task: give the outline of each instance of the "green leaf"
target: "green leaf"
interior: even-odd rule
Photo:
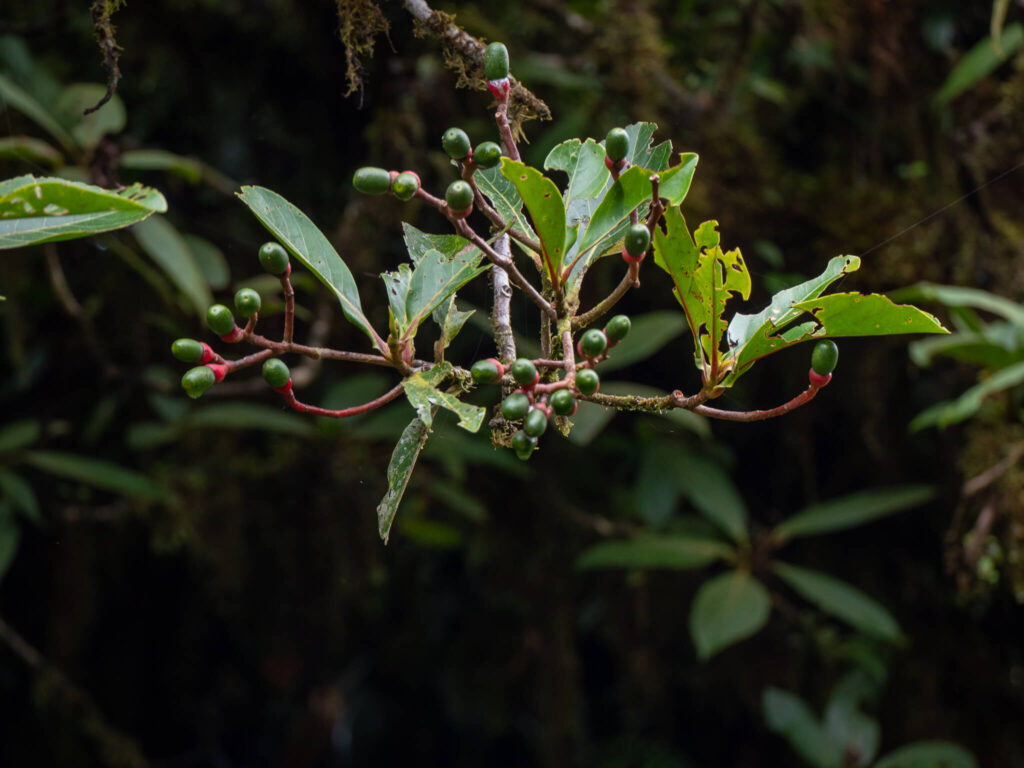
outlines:
[[[949,333],[935,317],[912,306],[894,304],[888,297],[878,294],[838,293],[795,304],[793,308],[811,313],[822,328],[814,334],[816,338],[825,337],[878,336],[911,333]]]
[[[13,136],[0,139],[0,160],[11,160],[48,166],[52,169],[60,167],[64,162],[64,157],[59,151],[43,140],[26,136]]]
[[[32,488],[23,478],[11,471],[0,469],[0,490],[13,507],[21,512],[28,519],[36,523],[42,522],[38,500]]]
[[[482,254],[477,248],[470,248],[449,257],[434,249],[426,251],[412,270],[405,264],[400,265],[399,271],[381,274],[387,286],[389,303],[398,333],[405,338],[409,338],[415,334],[420,324],[439,306],[469,281],[486,271],[487,265],[481,267]]]
[[[21,113],[33,121],[58,141],[67,153],[73,154],[78,150],[75,140],[51,113],[45,108],[31,95],[5,76],[0,75],[0,103]]]
[[[523,212],[523,202],[514,184],[503,175],[502,165],[497,165],[492,168],[484,170],[478,170],[474,175],[474,180],[481,192],[489,201],[505,222],[511,222],[514,227],[531,239],[537,240],[537,236]]]
[[[0,453],[17,451],[29,446],[40,438],[41,428],[39,421],[35,419],[25,419],[10,423],[0,428]]]
[[[816,535],[852,528],[920,505],[931,499],[935,493],[933,487],[920,485],[905,485],[886,488],[870,489],[808,507],[789,518],[775,528],[771,534],[779,541],[785,541],[796,537]]]
[[[0,582],[4,578],[17,553],[20,540],[20,529],[13,514],[7,506],[0,504]]]
[[[910,303],[924,301],[938,302],[948,307],[969,307],[983,310],[1002,317],[1020,327],[1024,327],[1024,306],[998,295],[976,288],[941,285],[923,282],[888,294],[893,300]]]
[[[920,741],[905,746],[887,755],[875,764],[874,768],[978,768],[978,763],[972,754],[960,745],[951,742],[939,741]]]
[[[208,308],[214,301],[208,284],[193,257],[192,252],[178,231],[163,216],[156,216],[138,224],[131,232],[144,251],[156,262],[167,276],[187,298],[199,316],[204,317]]]
[[[123,168],[134,170],[151,170],[166,171],[174,174],[191,184],[197,184],[201,181],[203,174],[203,165],[200,161],[164,150],[155,149],[128,150],[120,156],[120,163]]]
[[[230,268],[222,251],[210,241],[193,234],[182,234],[182,238],[187,246],[196,265],[208,286],[213,290],[226,290],[231,283]],[[278,280],[269,275],[262,275],[274,280],[274,289],[279,291],[280,285]]]
[[[344,314],[354,325],[364,332],[375,346],[383,353],[387,353],[387,346],[373,329],[362,310],[358,290],[350,270],[320,230],[295,206],[273,191],[258,186],[244,186],[238,197],[249,207],[260,222],[308,269],[325,285],[334,292],[340,303]]]
[[[418,418],[414,418],[404,430],[395,447],[387,471],[388,490],[377,508],[378,526],[379,535],[386,545],[401,500],[407,487],[417,460],[430,433],[429,425]]]
[[[438,406],[451,411],[459,418],[459,426],[470,432],[478,432],[486,412],[484,408],[465,403],[450,393],[440,391],[436,386],[452,375],[452,365],[447,362],[443,362],[426,371],[418,372],[404,379],[402,385],[408,400],[416,410],[419,418],[429,430],[432,426],[432,417]]]
[[[543,164],[545,169],[563,171],[569,176],[564,195],[566,218],[569,225],[588,222],[598,204],[600,196],[611,183],[611,175],[605,163],[605,149],[591,138],[582,143],[579,139],[572,139],[558,145],[550,151]]]
[[[895,620],[885,608],[859,590],[845,582],[823,573],[777,562],[773,566],[773,571],[795,591],[824,612],[846,622],[862,632],[881,639],[894,642],[900,640],[901,632]]]
[[[294,435],[298,437],[311,438],[316,434],[316,428],[309,420],[295,414],[283,412],[279,408],[252,403],[234,402],[232,403],[219,403],[199,407],[189,413],[181,424],[182,428],[201,429],[255,429],[274,433]]]
[[[647,360],[668,343],[682,334],[688,329],[677,311],[656,311],[631,317],[631,329],[626,338],[615,346],[607,359],[600,363],[597,369],[602,377],[613,371],[628,367],[636,363]],[[602,392],[607,393],[602,383]]]
[[[107,86],[93,83],[76,83],[64,88],[57,102],[57,108],[64,114],[66,123],[73,125],[71,132],[78,145],[87,150],[95,148],[105,135],[121,133],[126,124],[126,112],[123,102],[116,93],[99,109],[86,115],[82,112],[96,104],[106,95]]]
[[[880,738],[880,730],[878,721],[861,711],[860,704],[865,697],[875,692],[878,688],[863,670],[856,669],[846,675],[836,686],[831,695],[825,711],[824,722],[826,730],[832,742],[838,745],[847,753],[856,750],[860,765],[869,765],[877,754]]]
[[[1020,362],[998,371],[963,393],[955,400],[937,404],[916,415],[909,425],[910,432],[915,432],[930,426],[936,426],[942,428],[964,421],[978,412],[987,397],[1024,383],[1024,362]]]
[[[699,656],[703,661],[727,647],[756,633],[766,624],[770,614],[771,604],[767,589],[747,572],[731,571],[719,575],[704,583],[697,593],[690,611],[690,630]]]
[[[5,249],[83,237],[126,227],[144,220],[155,212],[166,212],[166,201],[158,191],[137,184],[119,191],[105,190],[95,186],[56,178],[41,178],[23,176],[0,184],[0,249]]]
[[[441,340],[442,348],[447,348],[476,310],[461,311],[457,308],[456,298],[453,294],[446,302],[442,302],[432,313],[432,317],[441,329]]]
[[[602,542],[587,549],[577,558],[576,567],[580,569],[609,568],[662,568],[687,570],[703,568],[718,559],[730,561],[735,559],[735,551],[724,543],[709,539],[678,535],[644,535],[632,539]]]
[[[502,175],[514,184],[530,216],[541,243],[542,257],[552,284],[558,285],[565,251],[566,231],[566,217],[563,200],[555,184],[538,170],[504,157],[501,164]]]
[[[1000,369],[1024,360],[1024,349],[1020,345],[1021,327],[1003,322],[994,322],[985,326],[981,332],[969,331],[942,336],[934,336],[915,341],[908,345],[908,352],[912,361],[920,367],[929,367],[936,356],[940,355],[986,369]]]
[[[413,265],[418,264],[424,255],[431,250],[440,251],[444,256],[451,258],[465,250],[472,247],[470,241],[458,235],[448,234],[443,235],[426,233],[407,223],[403,223],[403,234],[408,254]]]
[[[1004,27],[999,38],[999,47],[995,45],[991,37],[985,37],[966,53],[950,73],[933,99],[937,105],[946,105],[962,93],[975,85],[998,68],[1004,62],[1018,51],[1024,43],[1024,24],[1014,23]]]
[[[142,474],[105,460],[54,451],[31,451],[24,456],[27,463],[45,472],[74,481],[125,496],[154,501],[165,501],[168,497],[167,490]]]
[[[737,543],[743,545],[749,541],[747,526],[747,509],[735,485],[721,466],[706,455],[692,451],[676,451],[671,456],[675,476],[682,492],[688,497],[699,512]]]
[[[839,768],[842,764],[842,750],[839,744],[834,743],[816,716],[801,698],[789,692],[773,687],[767,687],[762,694],[762,708],[767,727],[772,731],[783,736],[798,753],[810,764],[816,768]]]

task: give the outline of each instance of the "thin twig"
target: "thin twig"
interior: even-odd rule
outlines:
[[[374,410],[396,399],[405,390],[400,382],[385,394],[364,404],[343,409],[335,410],[327,409],[302,403],[297,400],[292,389],[284,393],[287,404],[295,410],[300,412],[334,418],[343,418],[353,416]]]
[[[293,341],[294,333],[295,299],[295,294],[294,289],[290,280],[290,264],[288,268],[280,279],[285,299],[284,331],[283,336],[283,342],[289,344]]]
[[[819,386],[811,383],[806,390],[786,403],[771,409],[750,411],[727,411],[700,405],[693,408],[694,412],[716,419],[740,422],[750,422],[764,420],[786,414],[807,403],[813,399],[824,384]]]

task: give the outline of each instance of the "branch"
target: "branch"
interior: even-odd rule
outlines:
[[[516,348],[514,334],[511,327],[510,308],[512,292],[507,271],[497,264],[493,264],[491,270],[494,298],[493,302],[492,323],[500,360],[504,363],[508,363],[516,359]],[[511,262],[511,256],[508,235],[503,235],[495,242],[495,249],[502,256]]]
[[[786,414],[811,401],[817,394],[819,390],[831,380],[831,375],[815,378],[816,374],[811,371],[811,382],[806,390],[786,403],[768,410],[745,411],[729,411],[717,409],[702,405],[698,405],[692,409],[697,413],[716,419],[739,422],[750,422],[764,420]]]
[[[396,399],[404,390],[401,382],[385,394],[364,404],[344,409],[336,410],[327,409],[302,403],[297,400],[293,390],[289,387],[283,394],[288,405],[296,411],[333,418],[344,418],[372,411]]]

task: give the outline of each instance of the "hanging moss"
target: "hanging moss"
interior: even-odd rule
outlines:
[[[125,4],[125,0],[94,0],[91,9],[92,20],[97,42],[101,51],[105,68],[108,74],[107,89],[104,95],[97,104],[84,110],[83,114],[87,115],[98,110],[111,99],[115,92],[121,76],[119,68],[119,60],[121,49],[116,40],[114,27],[111,21],[112,15]]]
[[[345,47],[347,89],[345,95],[349,96],[362,88],[362,57],[372,57],[377,36],[389,32],[389,23],[376,3],[371,0],[336,0],[340,28],[339,35]]]

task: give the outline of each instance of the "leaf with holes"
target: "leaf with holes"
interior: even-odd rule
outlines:
[[[470,432],[478,431],[482,423],[485,412],[484,408],[465,403],[450,393],[439,390],[436,386],[452,376],[453,369],[450,363],[442,362],[428,370],[415,373],[403,380],[402,385],[407,398],[428,429],[432,427],[433,414],[439,406],[451,411],[459,417],[459,426]]]

